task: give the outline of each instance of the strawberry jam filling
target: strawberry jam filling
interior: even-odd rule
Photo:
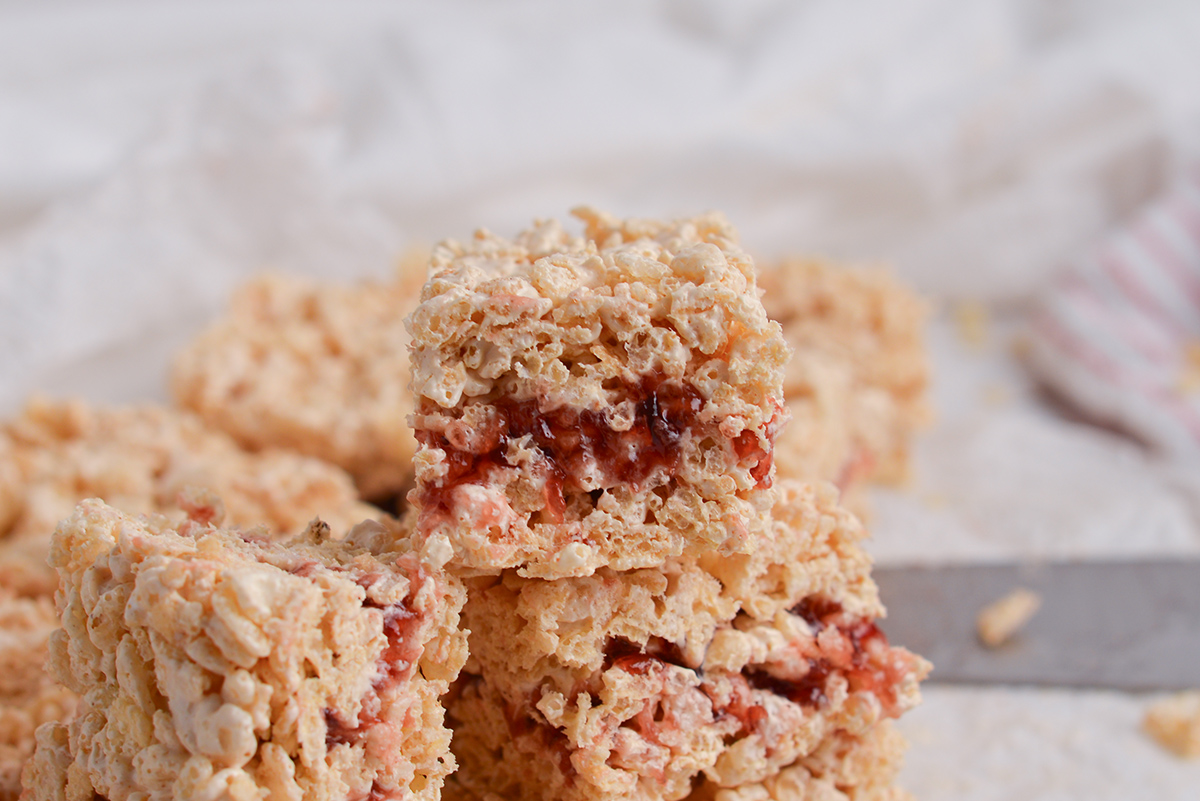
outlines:
[[[798,644],[796,660],[789,663],[752,666],[745,669],[730,696],[720,699],[712,695],[714,688],[706,684],[700,685],[714,702],[716,712],[740,721],[740,736],[754,731],[768,718],[768,710],[755,700],[753,690],[770,692],[804,708],[817,709],[829,704],[828,681],[835,674],[845,677],[851,692],[868,692],[878,699],[886,716],[898,716],[897,688],[911,669],[911,660],[906,651],[890,647],[885,635],[871,619],[847,615],[837,602],[815,595],[804,599],[788,611],[807,622],[812,636]],[[638,676],[646,675],[662,666],[670,665],[703,672],[686,664],[677,645],[660,638],[651,638],[644,647],[620,638],[609,640],[605,651],[604,670],[617,668]]]
[[[801,635],[794,644],[796,657],[786,663],[766,663],[748,667],[738,676],[731,676],[732,686],[706,681],[703,670],[686,662],[677,644],[655,636],[642,645],[617,636],[606,643],[602,671],[620,670],[635,676],[656,676],[665,668],[693,671],[701,680],[698,690],[709,697],[716,721],[735,721],[736,729],[728,729],[728,737],[741,738],[760,730],[771,714],[761,693],[766,691],[807,709],[820,709],[829,705],[828,684],[833,675],[844,676],[851,693],[866,692],[876,696],[887,716],[897,716],[897,688],[911,670],[911,658],[904,650],[889,647],[886,637],[871,619],[847,614],[839,603],[817,595],[807,597],[788,611],[808,624],[810,635]],[[572,782],[576,774],[570,761],[571,745],[562,731],[542,720],[535,708],[541,692],[522,703],[506,705],[505,715],[510,736],[555,757],[560,771]],[[662,744],[662,732],[681,725],[676,719],[671,701],[665,696],[650,698],[644,708],[625,723],[650,742]],[[581,686],[578,690],[597,695],[598,688]]]
[[[744,675],[751,687],[776,694],[804,707],[819,707],[828,703],[826,692],[829,677],[835,673],[846,677],[850,692],[867,692],[878,698],[886,715],[897,716],[897,688],[911,668],[907,652],[889,646],[886,636],[871,619],[848,616],[839,603],[817,596],[810,596],[788,611],[807,622],[813,634],[812,647],[805,650],[806,668],[798,677],[790,668],[785,675],[782,671],[763,668],[746,671]]]
[[[469,451],[455,446],[443,433],[419,429],[415,436],[424,447],[441,449],[446,455],[446,475],[437,485],[425,488],[421,503],[425,510],[450,508],[449,493],[463,483],[483,484],[492,469],[507,466],[505,454],[509,441],[529,436],[542,456],[541,477],[546,483],[550,509],[564,510],[563,490],[582,490],[577,477],[598,475],[605,486],[627,485],[642,488],[653,475],[673,477],[678,469],[683,438],[702,427],[698,418],[706,403],[694,386],[655,375],[626,388],[626,395],[636,410],[629,428],[616,431],[603,411],[565,406],[553,409],[543,409],[538,399],[517,401],[501,398],[489,403],[497,413],[495,430],[480,438],[480,443]],[[773,453],[772,444],[782,415],[778,414],[761,431],[746,431],[729,441],[739,462],[747,465],[760,488],[769,487]],[[723,438],[714,424],[703,425],[706,434]],[[768,444],[761,444],[764,433]]]
[[[603,669],[618,668],[635,675],[645,675],[660,664],[670,664],[682,667],[687,667],[684,663],[682,653],[676,644],[659,637],[651,637],[645,646],[640,646],[623,638],[612,638],[606,645]]]
[[[353,724],[346,722],[333,710],[328,708],[323,711],[326,727],[327,748],[339,744],[354,744],[360,742],[367,729],[382,722],[384,712],[382,699],[397,687],[411,680],[417,663],[423,652],[423,645],[417,632],[421,622],[419,614],[412,609],[415,593],[422,580],[419,576],[414,579],[412,591],[404,601],[386,607],[367,599],[362,603],[364,608],[380,609],[383,614],[382,631],[385,637],[385,645],[376,662],[376,672],[369,690],[362,700],[360,710]],[[370,577],[362,577],[358,583],[370,582]]]
[[[535,749],[553,755],[560,772],[569,784],[574,782],[577,772],[571,760],[572,749],[569,740],[563,731],[541,719],[535,708],[542,695],[540,690],[533,694],[525,704],[506,704],[504,710],[506,723],[510,736],[514,741],[533,745]]]

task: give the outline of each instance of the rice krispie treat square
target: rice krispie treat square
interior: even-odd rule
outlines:
[[[409,384],[408,336],[403,320],[416,304],[424,277],[424,264],[405,263],[394,282],[341,285],[291,276],[267,275],[250,280],[234,295],[228,313],[198,337],[174,360],[171,391],[178,404],[199,414],[210,425],[233,436],[242,445],[255,450],[281,446],[339,465],[351,474],[364,497],[384,503],[411,486],[415,441],[406,421],[413,408]]]
[[[29,799],[195,799],[342,801],[346,799],[438,798],[444,777],[454,769],[440,698],[466,659],[466,638],[457,623],[464,594],[458,579],[428,570],[410,557],[372,553],[357,543],[386,540],[370,522],[341,542],[328,540],[328,529],[317,520],[300,540],[283,546],[260,539],[254,532],[218,528],[217,505],[193,497],[189,519],[175,527],[162,517],[133,518],[94,500],[86,501],[55,531],[51,558],[60,575],[62,628],[51,636],[50,663],[54,675],[80,698],[80,709],[69,727],[54,723],[39,729],[37,750],[22,779]]]
[[[865,480],[902,481],[908,474],[910,438],[930,417],[927,396],[930,369],[924,343],[926,304],[884,271],[844,267],[813,259],[790,259],[762,270],[759,281],[768,315],[782,324],[784,336],[796,354],[786,368],[785,391],[792,420],[777,442],[776,459],[780,475],[806,480],[829,480],[846,490]]]
[[[52,595],[58,579],[46,562],[50,537],[58,521],[69,515],[80,500],[97,497],[129,513],[165,513],[180,521],[184,517],[178,502],[181,491],[190,486],[209,488],[222,498],[229,522],[236,526],[263,525],[272,536],[291,537],[301,532],[314,517],[321,516],[336,533],[343,533],[360,520],[381,515],[377,509],[359,501],[352,481],[341,469],[329,464],[280,449],[247,453],[225,434],[206,428],[196,415],[151,405],[120,407],[90,406],[81,402],[33,399],[19,416],[0,425],[0,586],[28,596]]]
[[[768,321],[758,296],[753,262],[735,243],[736,233],[719,214],[671,222],[619,220],[585,208],[573,212],[587,224],[583,237],[569,236],[556,222],[541,222],[511,241],[480,231],[470,243],[446,243],[434,250],[428,281],[411,319],[417,485],[409,499],[419,511],[417,530],[427,558],[447,561],[468,574],[515,568],[528,577],[584,576],[603,566],[624,570],[661,564],[668,557],[716,549],[735,552],[767,524],[775,435],[784,421],[782,378],[788,351],[777,324]]]
[[[22,598],[0,588],[0,801],[16,801],[21,791],[20,776],[23,765],[33,752],[35,729],[42,724],[65,719],[74,711],[75,696],[52,679],[44,669],[48,639],[59,623],[51,598]]]
[[[751,553],[676,557],[661,567],[620,573],[604,567],[587,577],[546,580],[522,578],[511,570],[496,578],[472,578],[463,622],[471,632],[471,662],[448,703],[460,765],[456,786],[468,794],[537,799],[680,799],[701,781],[719,789],[783,781],[780,773],[793,768],[793,780],[833,747],[851,750],[870,740],[884,720],[898,716],[919,702],[918,684],[930,668],[926,661],[890,644],[874,622],[883,614],[856,518],[837,506],[834,488],[782,482],[771,529],[756,540]],[[880,772],[858,783],[887,785],[892,762],[880,759]]]

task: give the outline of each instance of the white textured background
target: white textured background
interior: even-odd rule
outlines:
[[[944,314],[931,328],[939,422],[919,443],[914,487],[878,495],[875,550],[881,561],[1200,552],[1200,477],[1111,434],[1066,421],[1043,402],[1010,354],[1014,316],[1055,269],[1200,160],[1200,4],[1186,0],[895,0],[555,2],[84,2],[80,0],[0,0],[0,412],[10,412],[34,388],[112,401],[160,396],[167,355],[218,310],[237,281],[264,267],[346,277],[384,273],[402,249],[484,226],[510,234],[534,216],[559,216],[582,201],[622,214],[668,216],[717,207],[727,212],[757,255],[808,252],[892,262],[902,277],[950,307],[966,298],[989,303],[995,324],[982,347],[969,347]],[[1136,730],[1145,699],[1106,693],[936,688],[904,724],[914,743],[903,781],[925,801],[1196,799],[1200,764],[1176,762]]]

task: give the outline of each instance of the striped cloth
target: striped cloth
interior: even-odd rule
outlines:
[[[1065,270],[1042,294],[1030,319],[1032,337],[1028,355],[1031,368],[1052,390],[1087,416],[1120,428],[1174,458],[1200,462],[1200,178],[1198,174],[1141,212],[1129,225],[1108,237],[1095,250]]]

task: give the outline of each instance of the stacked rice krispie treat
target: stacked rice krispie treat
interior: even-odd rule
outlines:
[[[522,575],[548,577],[590,574],[603,565],[619,570],[658,565],[669,556],[743,550],[767,528],[774,437],[785,418],[777,379],[788,352],[776,325],[768,321],[757,298],[752,260],[727,241],[732,232],[716,215],[673,226],[626,223],[587,213],[587,237],[573,240],[556,223],[544,223],[513,243],[484,233],[468,246],[447,245],[435,251],[421,303],[412,316],[417,488],[411,493],[425,550],[468,569],[517,568]]]
[[[854,268],[813,259],[787,259],[763,271],[760,282],[767,315],[780,323],[794,354],[785,372],[784,389],[792,420],[777,442],[776,461],[780,476],[835,482],[844,492],[860,486],[865,480],[900,482],[908,475],[911,436],[931,418],[926,399],[930,367],[922,338],[927,306],[915,295],[882,270]]]
[[[87,801],[130,798],[436,798],[455,763],[441,709],[445,701],[461,770],[446,785],[454,798],[889,799],[903,744],[888,721],[915,704],[926,662],[889,644],[873,622],[883,613],[860,542],[865,532],[826,483],[853,489],[864,478],[896,479],[904,470],[908,437],[925,413],[920,304],[887,279],[791,261],[770,272],[766,314],[754,266],[720,215],[673,222],[622,221],[584,209],[581,238],[545,221],[511,242],[488,234],[437,249],[412,322],[412,392],[403,323],[425,271],[406,264],[394,282],[346,287],[275,276],[253,280],[235,298],[231,311],[178,358],[172,381],[180,411],[148,406],[112,410],[38,400],[0,430],[0,663],[9,679],[0,680],[0,801],[16,797],[23,762],[25,798]],[[359,498],[390,502],[414,482],[406,521],[356,522],[381,515]],[[56,685],[42,666],[57,618],[49,599],[58,581],[62,625],[48,653]],[[45,563],[54,524],[89,497],[56,533],[50,569]]]
[[[622,572],[603,568],[591,576],[556,580],[523,579],[510,570],[495,579],[474,581],[463,621],[471,635],[472,662],[450,707],[456,729],[454,746],[462,764],[457,784],[477,795],[549,799],[684,798],[691,792],[708,793],[775,782],[788,769],[793,783],[816,784],[829,772],[815,765],[829,749],[852,751],[873,764],[835,787],[848,798],[873,798],[889,789],[897,765],[895,744],[884,723],[915,705],[926,664],[902,649],[891,648],[873,621],[883,612],[859,541],[863,531],[852,516],[837,507],[834,489],[782,481],[771,532],[756,541],[754,553],[668,559],[661,567]]]
[[[468,579],[468,598],[463,614],[473,656],[447,702],[460,769],[449,788],[462,798],[608,799],[751,798],[889,798],[900,747],[887,722],[915,704],[927,662],[889,643],[873,622],[882,614],[857,520],[838,506],[833,487],[774,480],[775,438],[786,421],[782,381],[788,346],[760,302],[753,262],[736,246],[733,229],[718,215],[674,222],[620,221],[584,208],[582,238],[546,221],[510,242],[482,231],[469,243],[437,248],[421,303],[411,318],[417,485],[410,495],[414,552]]]
[[[220,507],[208,493],[190,498],[188,519],[177,525],[160,516],[131,517],[96,500],[86,501],[55,531],[51,559],[62,580],[59,602],[63,628],[51,635],[50,662],[54,675],[81,700],[71,725],[51,724],[37,730],[37,752],[24,771],[25,798],[70,801],[145,799],[313,800],[439,798],[444,777],[455,768],[440,699],[466,658],[466,635],[458,625],[464,590],[457,579],[429,570],[402,554],[377,552],[365,546],[395,538],[371,522],[357,528],[343,541],[330,540],[328,527],[316,520],[302,537],[285,545],[265,540],[259,531],[220,528]]]

